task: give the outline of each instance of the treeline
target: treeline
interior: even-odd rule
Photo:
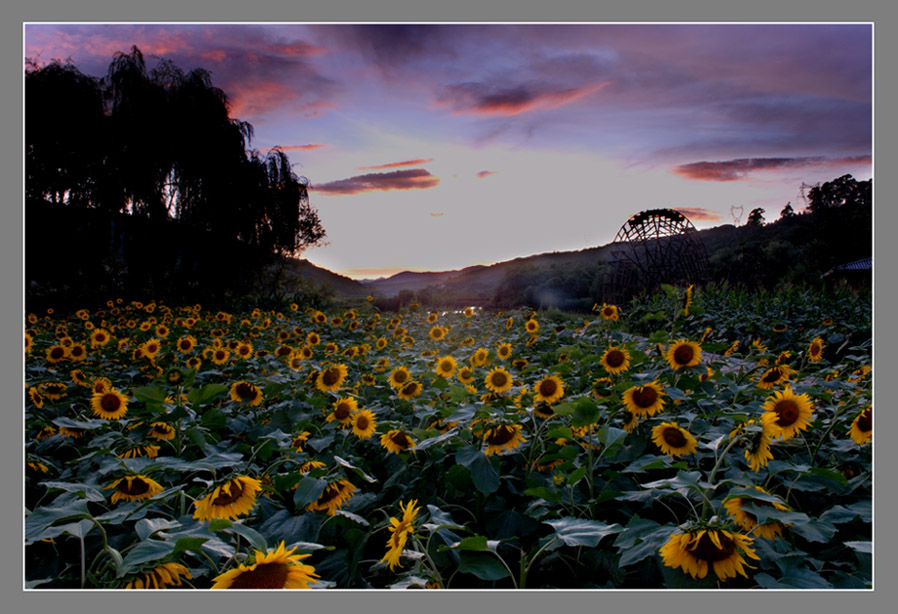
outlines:
[[[858,181],[849,174],[814,187],[808,193],[809,207],[801,213],[796,213],[788,203],[775,220],[767,221],[761,208],[751,211],[746,224],[741,226],[726,225],[696,232],[708,254],[710,282],[742,287],[751,290],[772,290],[782,284],[824,288],[829,283],[838,282],[838,276],[828,277],[823,276],[836,266],[872,256],[872,180]],[[594,304],[604,302],[603,284],[611,266],[604,251],[583,250],[581,258],[566,257],[563,263],[529,267],[526,261],[500,265],[508,268],[499,284],[475,290],[462,277],[450,285],[426,288],[415,292],[405,290],[395,297],[378,300],[378,305],[387,309],[396,309],[412,303],[435,307],[461,307],[472,304],[498,309],[528,306],[537,309],[553,308],[568,311],[589,312]],[[851,283],[870,283],[869,273],[855,275]]]
[[[26,181],[25,225],[26,299],[31,307],[77,305],[84,307],[110,296],[186,301],[195,299],[226,300],[252,292],[267,294],[283,292],[276,279],[283,259],[321,242],[326,234],[310,201],[308,180],[295,174],[286,153],[276,148],[264,154],[248,148],[254,131],[249,123],[231,118],[227,94],[213,86],[209,72],[199,68],[186,72],[165,59],[149,68],[140,50],[133,46],[129,53],[116,53],[104,78],[86,75],[70,62],[55,61],[44,65],[28,60],[25,75],[25,159]]]

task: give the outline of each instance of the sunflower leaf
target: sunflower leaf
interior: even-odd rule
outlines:
[[[248,540],[253,547],[254,548],[262,552],[266,552],[268,549],[266,538],[260,533],[254,529],[246,525],[234,522],[228,530],[241,536]]]
[[[167,395],[165,390],[158,386],[145,386],[132,389],[132,393],[137,400],[141,402],[149,402],[164,403],[166,399]]]
[[[458,571],[464,573],[471,573],[482,580],[489,581],[495,581],[510,576],[509,572],[503,564],[498,560],[494,554],[485,552],[465,551],[460,552],[460,561],[458,567]]]
[[[294,503],[297,508],[304,508],[309,504],[317,500],[324,491],[328,483],[327,480],[308,477],[304,477],[298,484],[294,496]]]
[[[556,537],[569,546],[580,546],[595,547],[602,538],[608,535],[624,531],[623,527],[616,523],[609,525],[597,521],[568,517],[557,520],[543,521],[554,529]]]
[[[159,560],[167,556],[173,552],[175,544],[168,541],[154,540],[149,540],[138,543],[124,558],[122,564],[116,577],[120,578],[126,575],[133,569],[145,563]]]
[[[443,434],[423,441],[416,445],[415,450],[420,451],[438,443],[441,443],[454,437],[458,434],[459,430],[458,428],[453,428]]]
[[[147,519],[145,518],[138,521],[135,525],[135,531],[141,541],[145,541],[156,532],[176,528],[182,526],[180,522],[166,519]]]

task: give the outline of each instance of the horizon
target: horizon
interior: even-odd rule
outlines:
[[[801,189],[849,173],[859,180],[872,179],[872,24],[215,24],[25,24],[25,57],[44,62],[68,58],[85,74],[102,77],[115,53],[137,45],[153,68],[155,58],[169,59],[185,71],[203,67],[231,100],[230,117],[250,122],[256,131],[251,147],[263,151],[279,146],[289,155],[297,174],[310,178],[310,203],[317,209],[330,244],[307,250],[298,257],[351,279],[374,279],[402,272],[447,272],[547,253],[606,246],[630,216],[645,209],[670,208],[684,213],[699,230],[744,220],[758,206],[772,222],[789,201],[797,212],[805,208]]]

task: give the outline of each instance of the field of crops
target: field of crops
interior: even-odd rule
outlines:
[[[280,311],[220,312],[202,308],[110,300],[104,310],[27,314],[25,341],[25,586],[31,588],[445,588],[870,588],[872,584],[872,308],[869,293],[791,289],[773,294],[667,287],[664,292],[621,307],[597,304],[589,317],[558,312],[425,311],[414,304],[400,313],[381,313],[365,300],[327,313],[293,304]]]

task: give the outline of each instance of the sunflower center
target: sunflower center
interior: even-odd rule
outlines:
[[[763,376],[762,381],[766,383],[774,383],[780,380],[782,376],[782,371],[778,368],[772,368],[768,373]]]
[[[358,415],[356,422],[356,429],[363,431],[367,429],[370,423],[369,419],[364,415]]]
[[[243,484],[238,480],[232,480],[230,483],[230,489],[228,493],[224,492],[224,489],[221,489],[219,495],[212,501],[212,505],[217,506],[226,506],[240,499],[243,495]]]
[[[103,410],[111,413],[117,411],[121,406],[121,401],[116,395],[112,394],[106,394],[101,398],[100,404]]]
[[[403,448],[407,448],[409,443],[407,436],[402,432],[397,432],[390,436],[390,440],[395,444]]]
[[[544,381],[540,383],[539,388],[539,392],[541,396],[546,397],[551,397],[556,393],[557,389],[557,383],[553,380],[549,379]]]
[[[608,352],[606,356],[606,363],[611,367],[615,368],[621,366],[625,361],[625,357],[623,353],[619,350],[613,350]]]
[[[443,361],[445,362],[440,363],[440,370],[447,373],[451,371],[453,367],[451,362],[447,361]]]
[[[402,393],[406,395],[413,395],[417,392],[418,388],[416,382],[411,382],[402,388]]]
[[[184,340],[180,342],[180,348],[185,351],[191,349],[192,346],[190,341],[186,340]]]
[[[230,588],[237,589],[278,589],[284,587],[288,574],[288,565],[281,563],[265,563],[254,566],[256,567],[250,571],[245,571],[235,578],[231,584]]]
[[[647,408],[652,406],[658,399],[658,393],[654,388],[642,386],[644,387],[638,387],[634,392],[632,396],[634,404],[642,408]]]
[[[350,413],[350,406],[346,403],[339,403],[334,411],[334,415],[336,419],[342,421],[349,417]]]
[[[674,353],[674,359],[677,364],[687,364],[693,360],[695,354],[693,348],[689,345],[684,344],[677,348]]]
[[[800,415],[799,405],[790,399],[783,399],[778,402],[774,409],[778,416],[778,420],[777,423],[780,427],[792,425],[797,421]]]
[[[507,385],[508,379],[506,375],[502,372],[496,372],[492,374],[491,379],[493,386],[498,387],[502,387]]]
[[[662,436],[665,442],[670,446],[674,448],[683,448],[687,443],[687,439],[679,429],[668,427],[663,431]]]
[[[862,432],[870,432],[872,429],[872,409],[869,408],[862,413],[857,422],[857,428]]]
[[[405,382],[408,376],[406,372],[402,371],[397,371],[393,376],[394,380],[399,383],[401,383]]]
[[[692,553],[696,558],[710,562],[714,562],[727,559],[735,552],[735,541],[720,532],[717,533],[718,539],[721,545],[720,549],[716,546],[707,532],[702,535]]]
[[[326,486],[324,491],[321,496],[317,499],[316,504],[323,505],[330,501],[339,496],[341,492],[341,487],[337,484],[330,484]]]
[[[505,425],[500,425],[491,431],[486,439],[488,444],[493,445],[502,445],[512,440],[515,435],[515,430]]]
[[[242,399],[252,399],[255,395],[255,387],[251,384],[244,382],[240,382],[236,387],[235,391],[238,396]]]
[[[328,369],[322,373],[322,382],[327,386],[331,386],[335,385],[339,380],[339,372],[335,369]]]
[[[55,359],[58,359],[63,357],[65,353],[65,352],[64,348],[60,347],[54,347],[51,352],[51,357]]]
[[[119,483],[116,490],[124,494],[135,496],[143,494],[149,491],[149,484],[140,478],[134,478],[129,485],[126,480]]]
[[[215,353],[215,358],[218,360],[224,360],[226,356],[224,351],[222,350],[217,350]]]

